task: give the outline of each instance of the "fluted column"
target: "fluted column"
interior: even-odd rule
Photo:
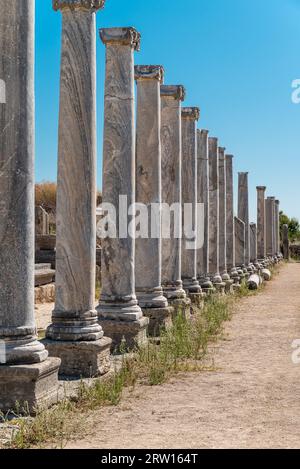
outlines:
[[[214,286],[221,290],[225,288],[225,285],[222,281],[219,268],[219,162],[218,139],[213,137],[208,138],[209,146],[209,218],[210,222],[209,241],[209,274]]]
[[[143,342],[146,338],[146,327],[148,323],[148,319],[144,317],[137,301],[135,290],[135,242],[132,236],[120,221],[125,217],[125,223],[128,206],[132,206],[135,202],[135,113],[134,90],[134,51],[140,48],[140,35],[134,28],[107,28],[100,31],[101,38],[106,47],[105,103],[104,116],[103,175],[103,206],[113,207],[116,215],[116,230],[115,237],[109,236],[102,240],[102,288],[100,302],[98,307],[99,319],[106,335],[113,339],[113,344],[117,346],[125,339],[128,347],[133,346],[136,340]]]
[[[248,173],[244,172],[245,173],[239,173],[238,188],[238,216],[245,224],[245,267],[249,272],[253,271],[250,265],[250,236],[249,213],[249,203],[248,180]]]
[[[192,207],[192,219],[193,227],[188,227],[196,233],[197,229],[197,142],[197,124],[200,114],[199,108],[194,107],[190,108],[182,108],[182,195],[183,217],[187,216],[187,203]],[[201,288],[197,279],[197,252],[196,245],[194,249],[186,248],[191,241],[183,229],[182,267],[182,277],[184,288],[188,294],[194,294],[201,293]],[[186,218],[183,218],[183,226],[185,223]],[[197,235],[195,233],[195,245]]]
[[[200,285],[203,291],[210,291],[213,286],[209,276],[209,232],[210,228],[209,213],[209,171],[208,148],[208,137],[209,131],[203,129],[197,131],[197,140],[198,144],[197,159],[197,191],[198,203],[203,205],[203,224],[204,222],[203,231],[203,245],[198,249],[197,256],[197,274]]]
[[[30,411],[36,405],[54,400],[57,390],[57,374],[60,359],[49,359],[46,349],[37,339],[34,306],[34,160],[35,145],[34,124],[35,113],[34,90],[34,42],[35,4],[34,0],[2,0],[1,5],[0,30],[0,76],[5,84],[5,96],[0,105],[0,259],[0,410],[4,411],[14,408],[17,400],[22,407],[27,400]],[[48,394],[40,392],[44,385]]]
[[[257,240],[258,260],[261,261],[265,260],[266,256],[266,215],[265,202],[265,198],[266,186],[258,186],[257,189]]]
[[[171,215],[167,215],[173,211],[174,223],[169,224],[170,231],[169,236],[163,236],[162,243],[162,283],[164,294],[171,304],[186,298],[186,294],[183,288],[181,269],[182,242],[181,238],[182,216],[181,206],[182,202],[182,183],[181,179],[182,169],[182,149],[181,126],[181,102],[184,101],[185,95],[184,87],[180,85],[161,85],[161,125],[162,171],[162,192],[163,220],[171,219]],[[181,232],[176,234],[176,228]]]
[[[61,63],[59,125],[57,195],[56,270],[56,291],[55,308],[52,315],[52,323],[47,330],[47,347],[52,356],[59,356],[63,359],[60,372],[67,375],[90,376],[107,371],[98,369],[96,357],[105,350],[108,357],[111,340],[103,337],[103,331],[98,322],[98,316],[95,306],[96,227],[96,15],[96,11],[103,6],[104,2],[82,0],[60,1],[53,0],[53,6],[56,11],[60,10],[62,14],[62,40]],[[88,355],[87,348],[90,354],[95,356],[95,366],[91,368],[83,362]]]
[[[234,198],[233,175],[233,155],[226,155],[225,158],[226,180],[226,256],[227,270],[231,277],[235,282],[238,282],[239,278],[236,267],[235,252],[235,244],[234,221]]]

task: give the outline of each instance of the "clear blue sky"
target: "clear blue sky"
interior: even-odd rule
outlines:
[[[256,220],[256,185],[267,185],[269,195],[275,195],[281,200],[283,209],[291,216],[300,217],[300,106],[291,102],[291,82],[300,77],[300,0],[106,0],[106,8],[97,14],[97,27],[134,26],[142,33],[141,51],[136,56],[136,64],[163,64],[166,71],[165,84],[184,84],[187,90],[186,105],[201,106],[201,118],[198,127],[210,129],[210,135],[219,137],[221,146],[226,146],[227,152],[235,155],[236,183],[238,171],[249,171],[251,211],[252,220]],[[56,180],[61,13],[52,11],[52,0],[36,0],[36,181]],[[104,46],[97,38],[98,104],[98,185],[101,189],[104,69]]]

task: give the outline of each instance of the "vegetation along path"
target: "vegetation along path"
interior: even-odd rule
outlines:
[[[168,383],[157,387],[138,387],[116,407],[102,408],[93,412],[86,421],[85,437],[77,441],[69,441],[68,448],[217,448],[230,447],[253,448],[276,447],[291,448],[300,447],[300,365],[292,362],[292,344],[295,339],[300,339],[300,263],[292,263],[282,267],[279,274],[261,293],[240,300],[231,322],[226,324],[225,335],[213,348],[214,366],[213,371],[181,374]]]

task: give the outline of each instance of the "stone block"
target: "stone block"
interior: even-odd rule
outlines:
[[[172,326],[172,321],[173,307],[166,307],[164,308],[142,308],[143,314],[147,318],[149,319],[148,332],[149,337],[155,337],[159,336],[162,329],[167,329]]]
[[[145,317],[135,320],[129,321],[123,320],[122,315],[120,315],[114,319],[110,318],[106,319],[99,317],[99,322],[104,332],[104,334],[112,339],[112,353],[119,352],[122,343],[122,349],[131,350],[139,346],[147,343],[147,328],[149,323],[149,319]]]
[[[56,235],[37,235],[36,238],[36,245],[38,249],[43,251],[46,250],[54,250],[56,247]]]
[[[55,277],[55,270],[45,268],[43,269],[35,269],[35,287],[42,286],[40,285],[45,285],[49,284],[53,282]]]
[[[21,413],[26,413],[28,409],[31,414],[35,413],[37,408],[46,408],[58,401],[58,371],[61,362],[59,358],[54,357],[37,364],[10,366],[0,365],[0,408],[2,412],[16,409]]]
[[[35,304],[53,303],[55,300],[55,284],[53,283],[49,283],[51,284],[44,285],[37,287],[34,289],[35,295]]]
[[[112,343],[111,339],[107,337],[104,337],[96,341],[57,341],[46,339],[42,341],[51,356],[59,357],[62,361],[59,372],[59,375],[81,378],[90,378],[104,375],[109,371],[111,366],[110,357],[110,352]]]
[[[172,312],[173,319],[177,317],[180,314],[184,316],[186,320],[190,319],[191,315],[191,300],[188,298],[181,298],[183,299],[179,299],[169,300],[169,304],[173,309],[173,314]]]

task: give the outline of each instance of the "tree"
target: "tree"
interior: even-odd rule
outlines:
[[[299,221],[295,218],[291,218],[291,219],[285,214],[281,211],[280,214],[280,231],[282,234],[282,229],[284,224],[288,225],[289,229],[289,238],[291,242],[295,243],[295,242],[300,240],[300,226]]]

